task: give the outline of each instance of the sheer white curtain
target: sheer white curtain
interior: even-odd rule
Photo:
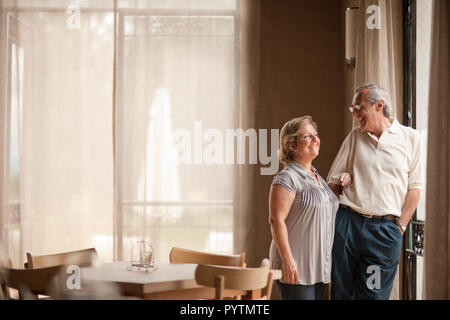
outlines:
[[[6,105],[5,129],[2,133],[7,138],[4,150],[6,166],[3,193],[3,242],[8,255],[18,268],[23,262],[25,253],[46,254],[95,246],[102,260],[112,260],[113,200],[113,157],[112,110],[114,34],[113,30],[113,12],[106,10],[97,11],[76,1],[3,1],[5,24],[8,69],[2,76],[8,81],[5,87]],[[68,12],[68,8],[75,2],[75,6]]]
[[[446,300],[450,299],[450,205],[449,201],[450,197],[449,181],[450,177],[449,163],[450,145],[450,132],[449,128],[450,116],[450,63],[449,58],[450,52],[449,48],[450,26],[450,3],[446,0],[433,0],[430,75],[429,98],[427,171],[426,218],[424,246],[424,295],[426,299],[439,299]]]
[[[239,206],[249,207],[249,201],[237,201],[246,197],[235,188],[243,172],[227,160],[226,155],[234,151],[236,139],[228,150],[226,129],[249,128],[253,112],[241,113],[242,109],[255,104],[253,95],[244,93],[254,90],[256,78],[246,67],[251,59],[241,59],[244,51],[259,50],[241,46],[242,42],[255,40],[244,32],[246,16],[254,14],[247,10],[242,16],[239,4],[257,3],[253,1],[221,0],[6,0],[1,2],[2,18],[1,88],[6,98],[1,101],[2,138],[2,207],[1,218],[2,241],[7,254],[18,267],[24,262],[25,253],[46,254],[95,246],[102,260],[127,259],[135,242],[144,239],[153,245],[156,261],[167,261],[170,248],[175,245],[210,251],[229,252],[244,250],[250,228],[247,209],[238,215]],[[244,78],[253,80],[238,90],[239,84]],[[238,238],[235,230],[245,230]]]
[[[117,120],[116,125],[118,193],[117,258],[127,260],[136,241],[144,239],[152,244],[156,261],[167,262],[171,246],[180,246],[195,249],[231,253],[233,249],[233,230],[235,166],[225,163],[225,129],[236,127],[236,49],[236,2],[227,0],[202,1],[131,1],[119,1],[118,56],[117,72],[118,86]]]
[[[358,16],[356,66],[354,76],[354,89],[365,83],[375,83],[383,86],[390,91],[392,101],[394,106],[393,115],[402,123],[402,75],[402,57],[403,53],[402,42],[402,1],[396,0],[360,0],[359,5]]]

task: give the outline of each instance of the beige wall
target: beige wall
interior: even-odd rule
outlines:
[[[344,128],[344,47],[342,1],[318,0],[313,1],[305,0],[263,0],[261,11],[261,44],[260,87],[259,104],[256,109],[256,128],[280,128],[289,119],[304,115],[311,115],[318,124],[321,141],[320,155],[313,163],[321,175],[325,178],[346,132]],[[255,252],[247,252],[248,265],[257,265],[262,258],[267,257],[271,238],[270,228],[268,222],[268,195],[273,176],[262,176],[258,174],[255,178],[255,195],[253,200],[255,219]]]

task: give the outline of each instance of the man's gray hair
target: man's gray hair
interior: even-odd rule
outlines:
[[[373,105],[375,103],[379,100],[382,100],[384,103],[383,113],[385,117],[390,118],[392,117],[392,104],[390,95],[388,90],[383,87],[373,84],[368,84],[361,86],[357,89],[355,93],[355,98],[362,90],[369,89],[368,101]]]

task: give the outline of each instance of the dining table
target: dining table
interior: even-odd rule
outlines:
[[[104,263],[98,266],[81,268],[81,285],[87,284],[92,285],[103,283],[108,283],[113,284],[119,290],[121,295],[151,300],[182,300],[205,299],[214,299],[215,295],[215,288],[202,286],[197,284],[195,278],[195,271],[198,264],[182,264],[160,263],[156,264],[154,269],[132,268],[129,261],[114,262]],[[248,291],[227,289],[224,295],[241,295],[243,299],[253,299],[261,296],[261,290]],[[276,280],[281,278],[281,270],[269,270],[272,274],[272,280]]]

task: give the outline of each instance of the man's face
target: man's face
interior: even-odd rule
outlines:
[[[354,118],[358,120],[361,130],[372,132],[375,128],[377,122],[377,118],[380,116],[376,109],[376,104],[372,105],[368,100],[369,90],[365,89],[358,94],[354,100],[353,105],[359,105],[362,107],[361,110],[354,110],[353,114],[352,114]]]

